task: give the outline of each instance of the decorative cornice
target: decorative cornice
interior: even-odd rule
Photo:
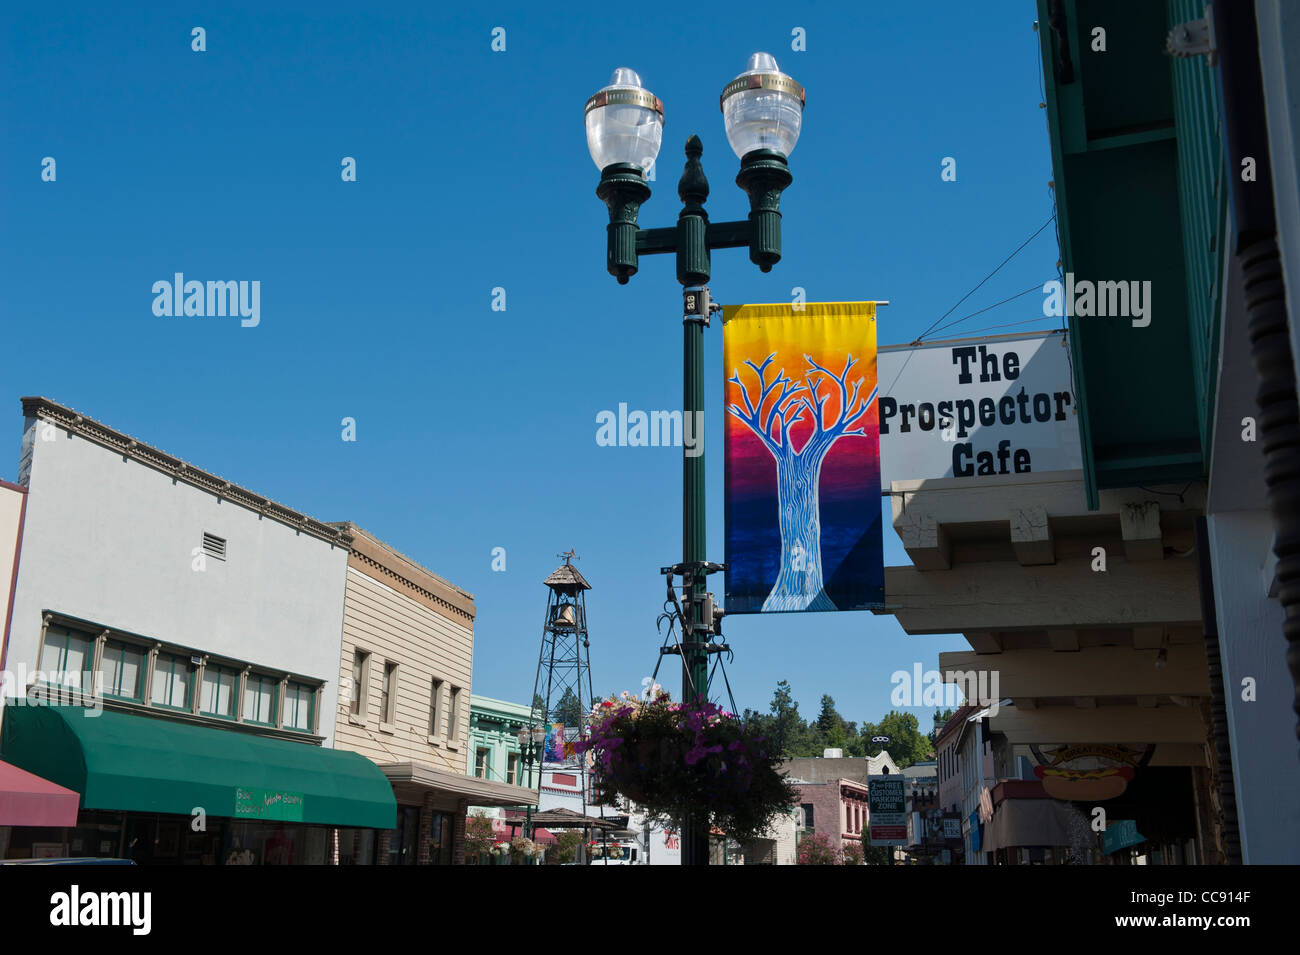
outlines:
[[[84,438],[199,489],[206,491],[328,543],[350,550],[352,542],[350,535],[342,528],[319,521],[189,464],[182,460],[43,397],[29,396],[21,399],[24,416],[48,421],[75,435]]]
[[[350,539],[349,565],[398,591],[410,595],[452,621],[472,627],[475,611],[473,596],[400,554],[365,530],[348,521],[334,525]]]

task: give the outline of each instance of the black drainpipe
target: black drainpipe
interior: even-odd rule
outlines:
[[[1259,410],[1258,440],[1265,457],[1265,483],[1275,531],[1274,549],[1280,601],[1285,611],[1284,632],[1288,645],[1287,660],[1294,686],[1293,708],[1300,717],[1300,414],[1290,340],[1285,281],[1276,236],[1276,225],[1254,3],[1214,3],[1213,8],[1215,43],[1218,52],[1223,110],[1223,134],[1236,230],[1235,254],[1243,270],[1251,354],[1259,384],[1256,399]],[[1257,174],[1253,182],[1242,182],[1242,159],[1254,158]],[[1300,722],[1295,731],[1300,739]]]

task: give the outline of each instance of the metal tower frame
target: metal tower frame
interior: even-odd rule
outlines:
[[[549,591],[530,714],[530,728],[544,728],[552,719],[555,707],[569,692],[576,698],[584,719],[577,725],[577,739],[585,740],[587,736],[586,718],[595,704],[591,676],[585,593],[591,586],[572,563],[578,556],[571,550],[559,555],[564,561],[544,582]],[[578,757],[576,772],[579,782],[583,815],[587,815],[589,783],[586,758]],[[544,750],[537,759],[539,788],[547,763]],[[570,740],[570,727],[565,725],[565,739]],[[543,707],[537,708],[539,696]],[[557,764],[551,761],[552,772]],[[585,844],[581,850],[585,858]]]

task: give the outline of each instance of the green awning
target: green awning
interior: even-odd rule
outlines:
[[[388,779],[371,761],[353,752],[145,716],[64,706],[10,705],[5,710],[0,753],[12,764],[82,794],[81,808],[190,815],[199,806],[210,816],[253,820],[262,819],[362,828],[392,829],[396,827],[396,803]]]

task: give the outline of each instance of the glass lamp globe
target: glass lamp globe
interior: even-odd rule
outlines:
[[[597,167],[602,170],[615,163],[631,163],[646,171],[653,165],[661,146],[664,113],[661,101],[642,86],[638,73],[625,67],[614,70],[609,84],[586,101],[585,122],[589,152]]]
[[[798,140],[806,96],[803,87],[779,69],[773,55],[760,52],[749,57],[747,69],[725,87],[720,100],[728,142],[739,159],[757,149],[770,149],[788,158]]]

